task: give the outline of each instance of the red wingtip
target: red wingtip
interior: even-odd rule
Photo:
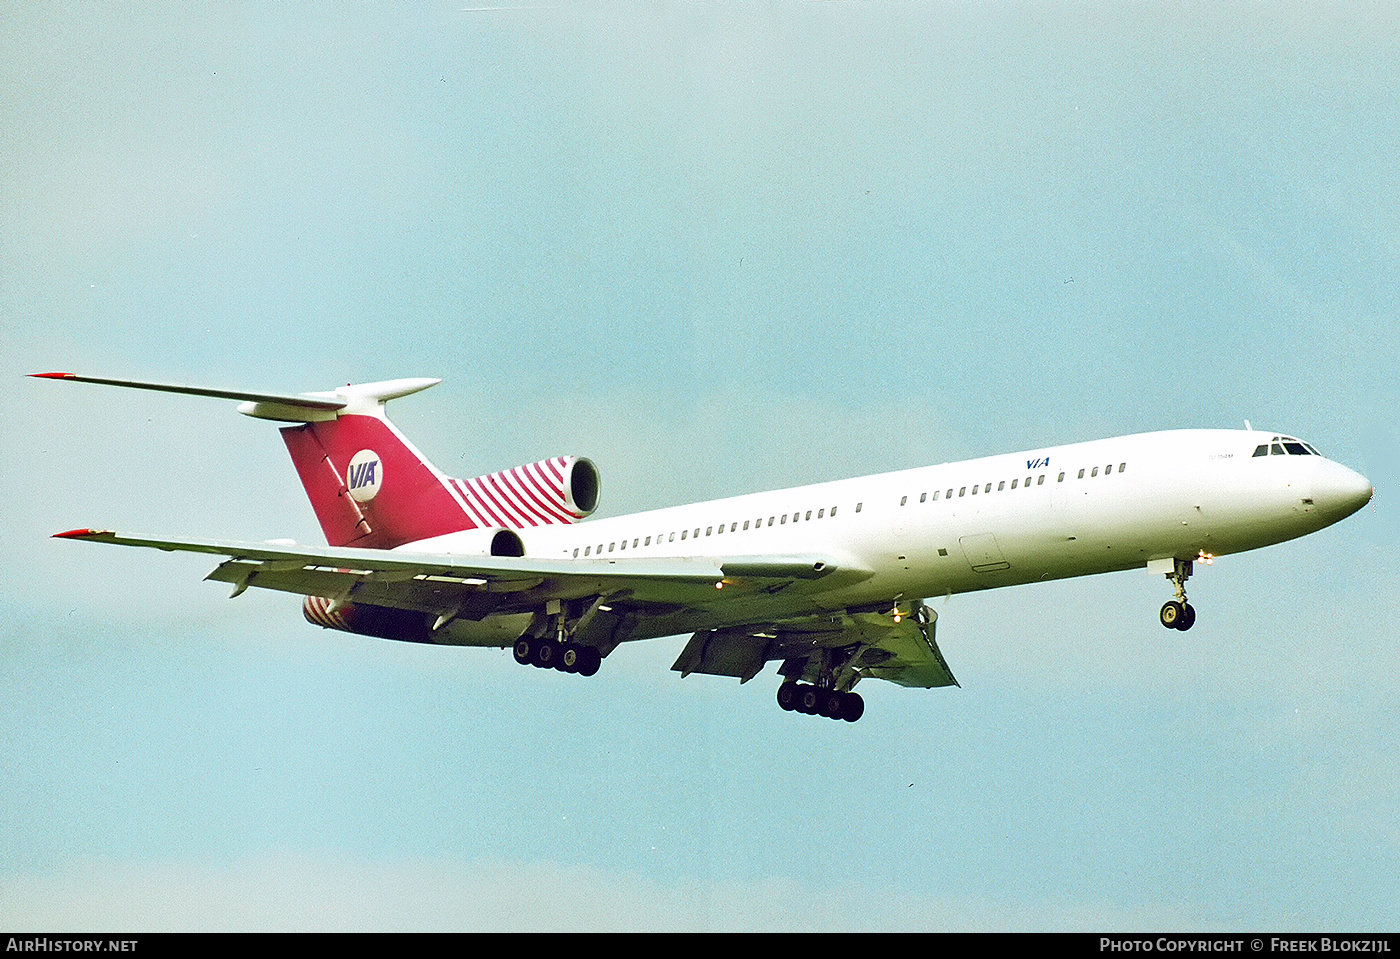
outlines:
[[[53,534],[52,538],[86,538],[96,535],[100,535],[107,531],[88,528],[81,528]]]
[[[63,379],[74,378],[75,374],[64,372],[45,372],[41,373],[28,374],[28,376],[38,378]]]

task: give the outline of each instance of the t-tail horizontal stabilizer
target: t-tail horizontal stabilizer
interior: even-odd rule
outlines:
[[[371,413],[389,400],[413,393],[437,384],[441,380],[433,378],[410,378],[346,386],[332,391],[296,394],[285,394],[245,391],[111,378],[93,377],[64,372],[31,373],[35,377],[235,400],[243,401],[237,411],[255,417],[287,422],[315,422],[332,420],[341,413]]]

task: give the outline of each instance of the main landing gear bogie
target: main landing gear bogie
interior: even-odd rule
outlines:
[[[789,681],[783,683],[778,690],[777,699],[781,708],[787,711],[794,711],[808,715],[820,715],[829,718],[855,722],[863,715],[864,709],[863,697],[853,691],[841,692],[804,683]]]
[[[519,638],[514,644],[513,653],[515,660],[522,665],[530,665],[540,668],[553,668],[563,672],[591,676],[600,668],[602,656],[597,648],[569,642],[528,636]]]

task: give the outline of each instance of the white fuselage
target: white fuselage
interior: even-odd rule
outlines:
[[[519,530],[527,556],[624,563],[633,558],[817,556],[835,564],[839,574],[741,600],[718,593],[703,611],[652,618],[632,639],[862,606],[1142,567],[1152,562],[1229,554],[1278,543],[1321,529],[1359,509],[1372,495],[1366,478],[1320,455],[1254,455],[1259,445],[1271,445],[1272,433],[1239,430],[1185,430],[1126,436],[741,496],[574,524]],[[401,548],[451,552],[455,533]],[[454,641],[472,643],[475,638],[462,633]]]

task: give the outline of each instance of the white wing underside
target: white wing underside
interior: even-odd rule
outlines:
[[[581,560],[459,555],[209,540],[159,539],[84,528],[57,536],[93,542],[206,554],[226,559],[205,578],[232,584],[235,596],[252,587],[411,611],[442,618],[529,612],[553,601],[600,599],[644,621],[648,616],[673,616],[688,609],[713,611],[734,599],[774,589],[775,584],[803,581],[811,588],[827,576],[839,581],[852,574],[821,556]],[[930,687],[956,684],[933,639],[935,614],[918,602],[770,622],[755,622],[696,632],[673,668],[685,675],[695,672],[736,677],[746,682],[769,661],[782,660],[784,673],[794,678],[841,650],[840,661],[858,677],[885,679],[904,686]]]

